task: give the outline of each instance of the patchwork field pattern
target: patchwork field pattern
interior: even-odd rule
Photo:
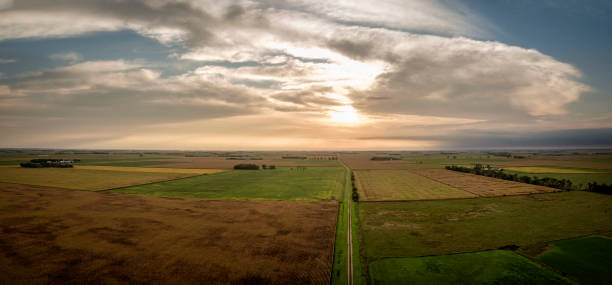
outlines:
[[[211,174],[226,171],[219,169],[191,169],[169,168],[160,168],[138,167],[133,167],[111,166],[95,166],[77,165],[73,167],[77,169],[100,170],[113,171],[136,172],[159,173],[173,173],[192,174],[196,175],[205,174]]]
[[[330,202],[211,201],[195,199],[172,199],[159,197],[63,190],[24,185],[0,183],[0,284],[67,283],[75,280],[96,284],[113,284],[120,283],[143,284],[155,283],[168,284],[329,284],[330,278],[338,203]]]
[[[4,167],[0,168],[0,182],[45,186],[81,190],[101,190],[127,186],[170,180],[198,175],[198,173],[176,173],[136,172],[99,170],[72,168],[22,168],[17,166],[15,167]]]
[[[392,258],[377,260],[370,264],[370,272],[372,284],[552,284],[573,284],[568,280],[517,254],[510,251],[498,250],[471,253],[415,258]]]
[[[252,164],[263,165],[261,164],[280,166],[307,166],[340,166],[340,162],[333,160],[293,160],[275,159],[253,160],[231,160],[221,157],[186,157],[184,158],[180,158],[170,159],[164,162],[164,164],[158,165],[150,165],[150,167],[181,168],[213,169],[232,169],[237,164]]]
[[[209,199],[241,199],[264,200],[300,200],[313,201],[340,200],[344,185],[344,167],[308,167],[302,170],[288,167],[280,167],[274,170],[236,170],[184,179],[130,187],[112,190],[120,193],[143,194],[170,197],[189,197]]]
[[[488,177],[464,173],[442,169],[421,169],[419,170],[414,170],[415,173],[448,185],[474,194],[480,196],[487,197],[513,195],[554,192],[559,190],[542,186],[528,184]]]
[[[557,173],[580,174],[591,174],[604,173],[608,173],[608,171],[603,170],[591,169],[573,168],[551,167],[510,167],[505,170],[529,173]]]
[[[396,169],[413,169],[417,167],[415,163],[410,161],[402,160],[379,161],[371,160],[372,155],[355,155],[353,156],[342,156],[341,158],[343,162],[353,170],[366,170],[370,169],[373,170]]]
[[[360,200],[369,201],[400,200],[421,200],[434,199],[465,198],[476,197],[476,195],[471,193],[460,190],[430,179],[410,172],[405,170],[360,170],[354,172],[360,197]]]
[[[612,196],[586,192],[561,192],[542,195],[523,195],[504,197],[446,200],[399,202],[372,202],[359,204],[359,215],[365,248],[365,253],[369,260],[387,257],[412,257],[477,251],[497,248],[510,245],[527,246],[535,243],[581,236],[601,232],[611,232],[612,218]]]

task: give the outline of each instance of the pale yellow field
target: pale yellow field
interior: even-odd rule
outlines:
[[[160,173],[171,173],[194,174],[211,174],[221,172],[226,170],[216,169],[190,169],[168,168],[157,168],[135,167],[107,166],[94,166],[76,165],[73,167],[78,169],[99,170],[115,171],[130,172],[137,172]]]
[[[586,169],[568,168],[546,167],[507,167],[506,170],[521,172],[530,173],[574,173],[579,174],[600,173],[605,173],[605,171],[592,169]]]

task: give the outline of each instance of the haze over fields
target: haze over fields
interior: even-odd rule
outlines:
[[[184,149],[288,149],[305,150],[334,149],[375,149],[550,148],[600,148],[612,146],[612,84],[609,77],[612,72],[612,4],[608,1],[433,1],[429,0],[281,1],[207,1],[19,0],[0,0],[0,131],[3,135],[0,147]]]

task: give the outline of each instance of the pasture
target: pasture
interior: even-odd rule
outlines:
[[[190,172],[157,172],[125,171],[125,169],[120,171],[112,170],[89,169],[76,167],[77,168],[22,168],[18,166],[0,168],[0,182],[34,185],[80,190],[99,190],[164,181],[188,177],[201,174]]]
[[[547,265],[576,279],[582,284],[606,284],[610,279],[610,270],[612,267],[612,239],[604,237],[592,236],[551,242],[544,252],[537,256],[537,260]]]
[[[111,191],[125,193],[153,195],[167,197],[186,197],[210,199],[226,199],[273,200],[293,200],[316,201],[337,200],[341,199],[344,185],[344,167],[308,167],[303,170],[287,167],[280,167],[275,170],[236,170],[172,181],[115,189]]]
[[[557,189],[505,180],[459,172],[442,169],[422,169],[413,171],[418,174],[439,182],[465,191],[483,197],[487,197],[513,195],[536,193],[545,193],[558,191]]]
[[[492,251],[414,258],[387,258],[374,261],[369,265],[372,284],[573,284],[572,282],[513,252],[502,250],[492,250]]]
[[[65,190],[23,185],[0,183],[0,284],[70,283],[75,281],[94,284],[134,283],[139,284],[159,283],[164,284],[329,284],[330,280],[337,210],[337,203],[328,202],[214,201],[195,199],[184,199]]]
[[[474,194],[460,190],[430,179],[410,172],[405,170],[360,170],[354,172],[358,190],[361,200],[366,201],[401,200],[418,200],[437,199],[464,198],[477,197]]]
[[[498,248],[511,245],[522,247],[537,243],[605,232],[612,232],[612,196],[585,192],[561,192],[557,193],[469,199],[429,201],[394,202],[368,202],[359,204],[359,214],[366,257],[370,260],[388,257],[413,257],[468,252]]]

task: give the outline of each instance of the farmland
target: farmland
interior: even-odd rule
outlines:
[[[587,184],[591,182],[594,182],[606,184],[612,184],[612,171],[608,170],[595,169],[555,167],[512,167],[504,169],[505,172],[522,176],[543,177],[547,177],[559,179],[565,179],[569,180],[574,184],[573,188],[579,190]]]
[[[342,193],[344,174],[344,169],[340,167],[308,167],[302,170],[289,167],[280,167],[274,170],[240,170],[230,171],[209,175],[199,176],[191,178],[112,190],[116,192],[135,194],[143,194],[170,197],[188,197],[210,199],[236,199],[265,200],[307,200],[311,201],[334,200],[339,200]]]
[[[295,166],[304,166],[308,167],[321,166],[340,166],[337,160],[312,160],[304,159],[297,160],[285,159],[281,159],[278,157],[265,157],[265,159],[250,160],[246,159],[228,159],[224,157],[185,157],[183,158],[175,158],[164,161],[163,164],[157,165],[149,165],[153,167],[190,168],[207,168],[230,169],[237,164],[254,163],[260,165],[264,164],[269,165],[294,167]]]
[[[390,258],[378,260],[371,263],[371,273],[372,284],[508,284],[572,284],[570,281],[517,254],[508,251],[498,250],[480,252],[416,258]]]
[[[594,236],[580,238],[556,241],[549,244],[545,251],[537,256],[537,260],[555,269],[576,279],[582,284],[605,284],[609,279],[609,271],[612,266],[612,261],[609,256],[612,256],[612,239],[604,237]]]
[[[360,196],[365,201],[400,200],[416,200],[437,199],[462,198],[477,197],[474,194],[460,190],[416,174],[403,170],[362,170],[358,171],[354,171]]]
[[[285,283],[346,284],[351,262],[354,284],[434,283],[439,284],[485,284],[498,282],[551,284],[592,283],[609,277],[600,267],[607,266],[609,245],[599,239],[612,235],[612,196],[580,191],[559,192],[555,189],[445,170],[444,165],[490,164],[494,166],[522,161],[527,163],[506,168],[505,172],[523,175],[577,177],[584,180],[610,176],[609,169],[557,166],[553,162],[582,161],[534,154],[520,159],[473,153],[450,154],[430,153],[359,153],[340,155],[340,160],[310,159],[327,156],[302,153],[291,155],[252,152],[191,157],[174,154],[144,155],[132,154],[92,155],[69,169],[25,169],[10,164],[30,157],[0,157],[6,164],[0,166],[0,180],[19,184],[0,183],[0,229],[5,235],[0,238],[0,264],[3,281],[21,280],[25,283],[60,282],[66,278],[85,279],[108,283],[196,283],[205,278],[213,283]],[[274,170],[230,170],[239,163],[276,165]],[[351,200],[350,170],[354,175],[360,200]],[[371,160],[372,157],[394,157],[394,160]],[[529,165],[534,159],[552,164]],[[348,238],[353,248],[348,262]],[[343,168],[342,161],[359,169]],[[98,191],[72,191],[57,188]]]
[[[338,204],[330,202],[210,201],[195,199],[171,199],[158,197],[86,192],[1,183],[0,188],[0,258],[0,284],[65,283],[77,280],[89,283],[169,283],[180,284],[205,282],[209,284],[246,283],[287,284],[329,284]]]
[[[157,173],[169,173],[192,174],[200,175],[203,174],[211,174],[225,171],[224,170],[214,169],[191,169],[169,168],[158,168],[136,167],[108,166],[90,166],[78,165],[74,168],[78,169],[97,170],[111,171],[134,172]]]
[[[442,169],[426,169],[422,170],[415,170],[416,173],[431,179],[451,186],[479,196],[486,197],[512,195],[516,195],[534,193],[544,193],[557,191],[556,189],[540,186],[521,183],[476,175],[456,172]]]
[[[387,257],[412,257],[467,252],[497,248],[510,245],[525,246],[539,242],[561,239],[602,232],[611,232],[612,216],[612,196],[585,192],[563,192],[547,194],[453,200],[401,202],[374,202],[360,203],[359,212],[365,246],[365,253],[368,259],[375,259]]]
[[[0,171],[0,182],[16,183],[34,185],[54,187],[81,190],[101,190],[119,187],[156,182],[188,177],[201,174],[201,172],[179,172],[175,171],[163,172],[147,172],[137,171],[113,170],[87,169],[71,168],[67,169],[49,168],[23,168],[16,166],[11,167],[3,167]]]

